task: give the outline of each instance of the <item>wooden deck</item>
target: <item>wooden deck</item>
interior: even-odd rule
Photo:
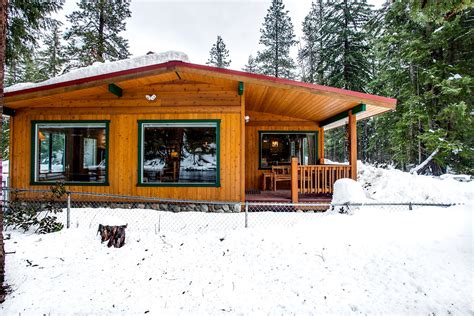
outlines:
[[[246,201],[251,202],[268,202],[287,203],[291,203],[291,190],[279,190],[275,191],[260,191],[260,193],[254,192],[246,194]],[[330,203],[332,198],[332,194],[299,194],[298,201],[299,199],[299,203]]]

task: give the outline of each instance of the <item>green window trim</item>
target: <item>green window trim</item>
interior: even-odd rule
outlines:
[[[110,120],[31,120],[31,144],[30,167],[30,185],[48,185],[55,184],[59,181],[36,181],[36,170],[35,166],[36,160],[37,141],[36,126],[39,124],[58,124],[77,123],[81,124],[96,123],[105,124],[106,138],[105,161],[106,159],[105,178],[105,182],[95,182],[73,181],[67,181],[61,182],[66,185],[75,186],[109,186],[109,165],[110,167],[109,154],[110,135],[109,130]]]
[[[183,119],[181,120],[138,120],[138,181],[137,186],[140,187],[221,187],[220,170],[220,129],[221,119],[191,119],[187,120]],[[144,124],[150,124],[157,123],[155,124],[172,123],[197,123],[195,122],[212,123],[216,123],[216,183],[178,183],[180,182],[172,183],[170,182],[160,183],[155,182],[151,183],[147,183],[142,181],[143,173],[143,158],[142,160],[143,154],[143,128]]]
[[[313,131],[315,130],[310,131],[304,130],[300,131],[296,131],[292,130],[293,131],[271,130],[261,130],[257,132],[259,136],[258,139],[258,170],[271,170],[271,167],[262,167],[261,163],[262,159],[262,138],[263,134],[314,134],[315,138],[315,153],[316,163],[319,163],[318,136],[318,131]]]

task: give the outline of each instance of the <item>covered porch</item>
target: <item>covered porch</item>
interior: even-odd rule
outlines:
[[[357,179],[357,114],[366,110],[365,104],[361,104],[318,123],[312,132],[306,131],[297,132],[293,131],[259,131],[258,143],[259,177],[258,186],[246,191],[246,201],[257,202],[308,203],[327,203],[331,201],[335,183],[338,179],[347,178]],[[334,164],[326,164],[324,152],[324,129],[342,126],[347,123],[348,163]],[[286,136],[286,144],[287,150],[278,147],[285,147],[284,140]],[[273,135],[273,138],[267,137],[267,134]],[[246,159],[253,159],[247,155]]]

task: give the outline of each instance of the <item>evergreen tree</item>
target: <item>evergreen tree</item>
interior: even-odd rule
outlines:
[[[62,8],[62,1],[51,1],[31,0],[27,1],[21,0],[9,0],[8,11],[6,38],[6,43],[5,62],[10,74],[14,73],[13,77],[17,78],[16,72],[18,72],[15,68],[20,66],[22,60],[32,58],[30,55],[31,51],[37,47],[40,33],[45,31],[58,24],[58,22],[50,17],[50,14],[57,12]]]
[[[368,92],[368,85],[372,79],[373,63],[370,58],[369,41],[369,36],[368,32],[372,15],[371,6],[367,4],[366,0],[355,1],[349,0],[335,0],[324,3],[319,2],[317,6],[313,4],[312,10],[305,21],[306,52],[307,58],[315,65],[309,70],[310,74],[315,73],[322,79],[324,84],[341,88],[359,91]],[[359,159],[368,160],[366,149],[368,147],[369,135],[371,121],[366,120],[358,122]],[[337,146],[346,141],[347,135],[342,127],[338,131],[334,131],[325,135],[329,142]],[[311,75],[306,80],[312,80]],[[342,150],[338,148],[336,152]],[[339,153],[338,161],[341,157]],[[344,156],[344,160],[349,159]]]
[[[20,77],[20,82],[39,82],[45,80],[49,78],[45,74],[40,71],[38,59],[36,53],[33,51],[29,56],[25,56],[24,60],[22,62],[23,70]]]
[[[367,59],[369,48],[367,44],[367,36],[365,28],[371,16],[371,6],[367,4],[366,0],[335,0],[326,2],[326,7],[323,24],[322,33],[322,60],[324,72],[326,73],[328,85],[343,88],[360,91],[365,91],[370,80],[370,65]]]
[[[87,66],[97,61],[102,62],[106,60],[112,61],[124,59],[130,56],[128,49],[128,41],[119,35],[126,27],[125,19],[132,15],[129,9],[130,1],[124,0],[99,0],[95,1],[81,0],[77,3],[79,9],[66,17],[72,26],[65,33],[65,38],[68,42],[67,53],[71,61],[67,68]]]
[[[9,158],[9,144],[10,124],[10,117],[8,116],[3,116],[2,114],[1,131],[1,137],[0,146],[1,156],[3,160],[8,160]]]
[[[226,68],[230,66],[231,60],[227,59],[229,58],[229,51],[226,47],[225,43],[220,35],[219,36],[218,34],[216,43],[214,43],[210,51],[210,55],[209,59],[206,64],[214,66],[221,68]]]
[[[312,3],[311,9],[303,22],[303,43],[304,43],[298,53],[298,57],[302,66],[302,80],[306,82],[322,84],[325,84],[322,53],[324,49],[323,34],[323,28],[325,24],[325,5],[322,0],[317,0]]]
[[[45,80],[48,78],[47,75],[40,71],[38,58],[36,53],[33,48],[28,54],[20,56],[14,60],[14,63],[6,66],[5,75],[5,84],[8,86],[18,83],[25,82],[37,82]]]
[[[272,4],[268,10],[261,30],[261,35],[259,43],[264,45],[265,47],[262,51],[258,52],[257,61],[263,74],[270,75],[275,77],[292,78],[295,67],[295,63],[290,56],[290,48],[297,43],[293,30],[293,25],[282,0],[272,0]]]
[[[257,62],[255,58],[251,55],[249,55],[248,61],[246,65],[242,68],[243,71],[253,73],[259,73],[259,70]]]
[[[474,135],[473,129],[468,127],[473,126],[472,113],[473,96],[472,92],[473,78],[472,70],[474,37],[472,33],[473,9],[460,2],[448,3],[444,6],[420,5],[406,0],[395,2],[386,6],[383,29],[376,48],[380,66],[374,86],[382,94],[398,98],[397,110],[381,119],[382,127],[377,129],[377,134],[390,138],[392,156],[396,163],[405,170],[417,165],[427,166],[424,171],[438,174],[446,171],[448,167],[455,171],[473,173],[473,160]],[[423,163],[428,158],[433,160]]]
[[[61,74],[65,66],[67,59],[65,53],[64,48],[61,41],[61,32],[58,25],[55,25],[52,29],[50,34],[45,35],[44,40],[43,38],[44,49],[39,52],[40,71],[42,75],[48,78],[54,77]]]

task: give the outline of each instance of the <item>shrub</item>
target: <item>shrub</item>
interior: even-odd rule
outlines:
[[[39,233],[41,234],[55,232],[60,230],[65,226],[60,222],[58,220],[56,214],[62,212],[61,204],[66,193],[66,190],[63,183],[58,183],[55,185],[50,187],[50,191],[42,196],[41,201],[28,201],[23,198],[24,193],[20,192],[12,192],[10,200],[6,206],[4,215],[5,227],[12,227],[15,229],[23,229],[25,232],[33,228],[35,229],[35,233]]]

